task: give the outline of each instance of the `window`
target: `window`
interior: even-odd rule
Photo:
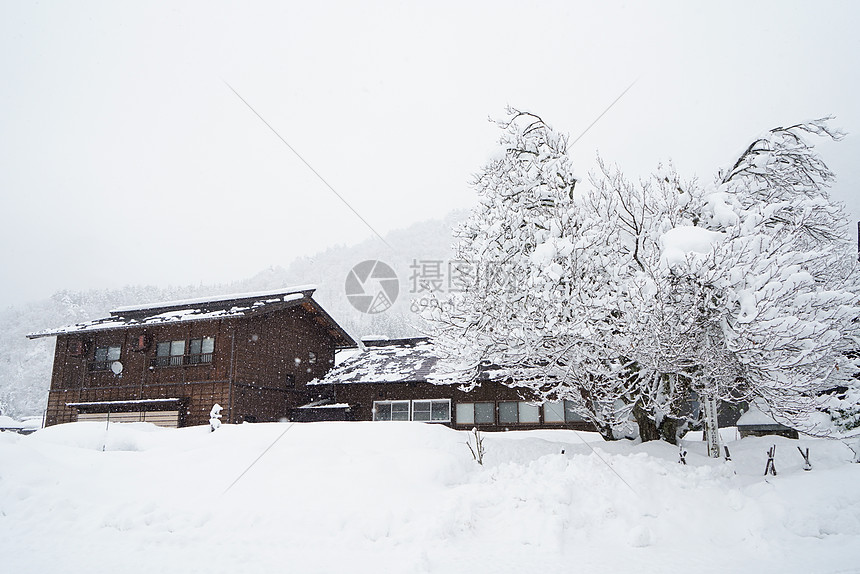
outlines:
[[[432,422],[449,422],[451,418],[451,403],[449,399],[434,399],[436,400],[394,401],[375,401],[373,409],[375,421],[407,421]]]
[[[410,412],[410,401],[376,401],[373,408],[375,421],[408,421]]]
[[[202,364],[212,363],[215,345],[215,337],[201,337],[188,341],[188,352],[186,356],[186,340],[163,341],[156,344],[156,357],[152,364],[154,366],[174,366]]]
[[[519,418],[519,423],[539,423],[539,406],[525,402],[518,402]]]
[[[488,402],[483,403],[458,403],[456,406],[456,420],[457,424],[467,424],[471,425],[486,424],[493,424],[495,421],[495,407],[494,403]]]
[[[112,363],[119,360],[121,355],[121,346],[107,346],[96,348],[94,356],[94,362],[90,364],[90,371],[96,371],[109,370]]]
[[[493,424],[495,421],[495,407],[494,403],[476,403],[474,408],[475,414],[475,424]]]
[[[312,352],[308,352],[308,360],[309,364],[312,364],[316,363],[317,357],[316,353]]]
[[[517,402],[499,402],[499,422],[502,424],[518,423],[518,415]]]
[[[561,423],[565,422],[565,406],[564,401],[557,401],[553,402],[548,402],[543,404],[544,418],[545,423]]]
[[[440,400],[417,400],[412,402],[412,421],[449,422],[451,409],[450,406],[450,400],[446,399]]]
[[[543,404],[544,418],[544,422],[549,423],[580,422],[585,421],[583,417],[576,413],[572,402],[568,400],[563,401],[549,402]]]
[[[534,424],[539,422],[539,406],[522,401],[517,402],[511,401],[499,403],[499,422],[502,424]]]
[[[585,420],[582,416],[575,412],[573,408],[573,404],[571,401],[565,400],[565,422],[581,422]]]
[[[190,364],[211,363],[214,351],[214,337],[204,337],[202,338],[189,340],[189,350],[188,363]]]
[[[155,366],[175,366],[182,365],[184,361],[185,344],[185,340],[176,340],[174,341],[165,341],[157,343]]]

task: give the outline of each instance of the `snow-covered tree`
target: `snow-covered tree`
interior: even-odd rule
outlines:
[[[617,168],[610,169],[598,159],[599,174],[592,176],[592,189],[587,191],[585,204],[592,215],[601,222],[595,229],[614,238],[615,248],[601,260],[604,267],[610,269],[624,303],[614,323],[608,347],[629,349],[628,356],[637,382],[623,400],[631,407],[643,441],[661,437],[673,442],[690,418],[690,402],[694,391],[702,390],[703,371],[714,371],[718,360],[711,334],[715,329],[712,307],[713,261],[709,256],[713,242],[719,235],[696,226],[703,203],[703,192],[696,182],[682,182],[672,166],[661,166],[648,178],[636,184],[627,181]]]
[[[645,440],[661,437],[671,440],[690,415],[689,403],[697,398],[714,416],[716,401],[758,400],[781,420],[812,429],[820,390],[850,383],[854,368],[845,353],[856,346],[857,281],[841,208],[830,201],[825,190],[833,176],[803,137],[810,134],[837,136],[822,120],[774,130],[755,141],[712,187],[681,181],[672,167],[660,168],[649,178],[634,185],[600,162],[590,190],[574,189],[575,179],[566,150],[568,140],[533,114],[512,110],[503,127],[500,153],[475,179],[481,204],[457,232],[457,255],[476,271],[473,284],[433,316],[437,345],[456,379],[476,385],[482,370],[492,367],[512,384],[529,389],[539,400],[568,400],[606,436],[632,413]],[[716,427],[711,427],[712,455],[719,456]]]
[[[702,189],[694,182],[682,185],[670,170],[634,187],[601,165],[602,177],[595,181],[595,202],[621,229],[637,266],[628,270],[628,335],[636,340],[633,357],[639,377],[634,412],[642,432],[653,422],[659,429],[669,420],[668,432],[676,424],[680,407],[694,396],[712,411],[717,401],[756,400],[781,420],[809,432],[827,432],[816,415],[821,390],[851,384],[855,366],[846,353],[856,347],[857,283],[855,260],[841,207],[830,200],[825,189],[834,177],[804,137],[812,134],[839,137],[823,120],[775,129],[753,142],[730,169],[721,174],[715,186]],[[715,427],[711,429],[712,455],[719,456]]]
[[[826,433],[830,431],[815,415],[821,391],[842,386],[854,386],[856,367],[849,354],[857,349],[858,321],[858,282],[856,255],[842,206],[830,200],[827,189],[835,177],[806,139],[811,134],[839,139],[841,134],[828,128],[827,118],[784,128],[776,128],[754,141],[731,168],[723,173],[712,204],[716,207],[712,224],[723,229],[727,236],[720,249],[725,269],[726,310],[723,330],[727,347],[744,367],[744,380],[752,395],[759,399],[777,419],[807,432]],[[727,207],[731,208],[728,219],[716,216]]]
[[[487,369],[544,400],[571,400],[578,411],[609,437],[614,426],[627,418],[627,413],[615,407],[632,383],[625,354],[605,344],[615,318],[620,315],[618,287],[601,257],[616,248],[600,233],[600,220],[582,216],[573,191],[577,182],[567,151],[567,137],[551,128],[534,114],[511,109],[506,120],[498,124],[503,129],[498,156],[486,165],[473,182],[481,204],[457,231],[456,257],[471,267],[473,280],[464,291],[444,303],[432,316],[436,346],[451,370],[452,378],[473,386]]]
[[[634,360],[640,380],[633,401],[641,432],[653,423],[660,429],[668,419],[671,432],[681,406],[695,395],[712,412],[717,401],[756,400],[781,420],[808,432],[827,432],[816,415],[821,390],[852,384],[855,368],[847,352],[856,348],[857,282],[855,259],[841,207],[830,200],[825,189],[834,177],[803,136],[811,134],[839,137],[822,120],[773,130],[755,141],[713,187],[703,189],[694,183],[681,185],[670,169],[635,187],[601,165],[602,177],[595,181],[595,203],[628,237],[623,243],[636,265],[627,269],[629,305],[624,342],[635,340]],[[712,455],[719,456],[715,427],[711,429]]]

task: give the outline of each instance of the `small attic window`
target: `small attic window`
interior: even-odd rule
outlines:
[[[316,353],[312,352],[308,352],[308,361],[311,365],[312,364],[316,363],[317,357]]]

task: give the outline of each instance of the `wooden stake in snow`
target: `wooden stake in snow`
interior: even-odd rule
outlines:
[[[856,463],[860,463],[860,437],[858,437],[854,445],[855,446],[847,445],[850,450],[854,453],[853,462]],[[860,223],[857,224],[860,225]]]
[[[798,446],[797,448],[800,453],[804,459],[804,465],[803,469],[806,471],[812,470],[812,466],[809,459],[809,448],[806,449],[805,452]]]
[[[483,438],[477,428],[475,427],[471,430],[475,438],[475,443],[474,448],[471,442],[471,435],[466,443],[474,459],[479,465],[483,465],[483,457],[484,453]]]
[[[686,450],[679,446],[679,463],[682,464],[686,465],[686,459],[685,459],[687,452]]]
[[[776,477],[777,473],[775,469],[774,460],[776,445],[774,445],[767,451],[768,457],[764,474],[766,477],[769,472]]]
[[[725,459],[727,462],[731,461],[731,457],[729,449],[727,445],[725,445],[723,446],[725,453]]]
[[[106,444],[110,421],[110,411],[108,410],[106,419],[105,434],[104,438],[102,452],[106,451]]]

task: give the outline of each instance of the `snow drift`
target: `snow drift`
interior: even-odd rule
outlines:
[[[410,423],[343,423],[226,425],[213,433],[206,427],[163,429],[146,424],[75,423],[46,429],[29,436],[0,433],[0,546],[5,572],[264,572],[456,572],[615,571],[662,572],[679,569],[701,572],[854,572],[860,558],[860,465],[850,463],[852,451],[838,441],[796,441],[772,437],[731,442],[732,462],[706,459],[702,442],[686,442],[688,465],[679,465],[677,449],[665,443],[604,443],[594,434],[563,431],[516,432],[487,435],[485,467],[474,464],[465,445],[466,433],[439,426]],[[766,449],[777,444],[777,477],[763,478]],[[795,445],[809,447],[814,470],[804,473]]]

